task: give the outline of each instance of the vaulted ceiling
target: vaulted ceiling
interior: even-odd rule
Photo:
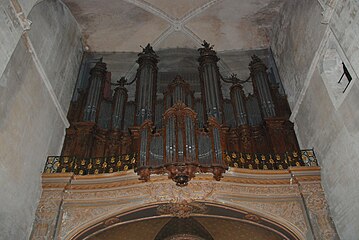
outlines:
[[[285,0],[166,0],[64,0],[78,22],[83,33],[83,38],[88,51],[101,52],[138,52],[140,45],[151,43],[155,49],[162,49],[179,47],[192,48],[197,48],[204,39],[214,44],[217,51],[266,48],[269,44],[269,31]]]

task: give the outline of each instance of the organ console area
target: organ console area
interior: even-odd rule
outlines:
[[[184,186],[198,173],[212,173],[216,180],[220,180],[228,167],[235,167],[253,169],[283,169],[304,164],[292,123],[288,120],[290,112],[286,96],[280,93],[277,85],[271,81],[266,66],[260,58],[254,55],[249,65],[250,77],[244,81],[239,79],[234,75],[229,78],[223,78],[219,71],[217,54],[211,45],[204,41],[202,47],[198,49],[198,72],[201,92],[196,94],[186,79],[179,75],[172,79],[166,79],[168,86],[161,99],[157,98],[158,64],[160,59],[149,43],[138,56],[138,68],[134,80],[130,82],[123,77],[114,84],[111,80],[111,73],[107,71],[107,64],[100,58],[91,70],[86,87],[79,92],[77,98],[71,102],[68,118],[71,125],[66,131],[60,164],[67,171],[73,171],[78,174],[94,174],[118,171],[127,163],[127,168],[133,166],[142,180],[149,180],[151,174],[166,174],[180,186]],[[224,99],[222,86],[224,82],[232,84],[230,91],[230,99]],[[128,86],[134,84],[136,87],[134,101],[128,101]],[[242,88],[244,83],[253,85],[253,92],[247,95]],[[60,166],[57,171],[61,172]]]

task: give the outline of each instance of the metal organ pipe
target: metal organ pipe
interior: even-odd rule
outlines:
[[[112,129],[117,130],[121,130],[123,129],[123,125],[125,110],[125,104],[127,101],[127,90],[124,86],[124,82],[120,83],[120,84],[116,89],[115,87],[114,102],[114,106],[112,116]]]
[[[200,52],[199,63],[199,70],[200,78],[202,86],[202,94],[205,100],[205,104],[204,104],[207,117],[212,117],[216,118],[218,122],[223,123],[223,112],[222,103],[223,101],[220,86],[220,78],[217,63],[220,59],[216,56],[216,52],[212,49],[214,48],[204,41],[202,45],[204,47],[197,50]]]
[[[102,59],[91,69],[90,74],[90,85],[87,97],[86,105],[84,111],[84,115],[83,120],[86,121],[95,122],[96,120],[98,106],[100,103],[100,99],[102,92],[104,84],[106,73],[106,64],[102,62]]]
[[[136,109],[135,114],[136,124],[140,125],[146,120],[154,120],[153,115],[155,106],[156,96],[156,86],[158,67],[157,69],[158,57],[150,45],[148,44],[144,49],[143,47],[143,52],[137,55],[139,56],[137,63],[140,65],[137,71],[136,92]]]
[[[267,72],[266,73],[267,68],[260,58],[259,60],[259,58],[255,55],[254,56],[253,54],[251,63],[249,64],[249,68],[251,72],[251,76],[253,81],[253,86],[255,94],[258,96],[260,102],[260,106],[262,110],[263,117],[267,118],[268,117],[272,117],[276,116],[274,103],[272,99],[272,97],[269,86],[269,81],[268,77]]]
[[[173,81],[169,86],[167,91],[165,95],[166,103],[166,108],[169,108],[179,102],[183,103],[187,106],[189,107],[193,107],[192,105],[192,101],[193,93],[189,90],[189,86],[180,76],[176,76],[176,77]]]
[[[205,41],[204,41],[202,45],[203,47],[198,49],[200,56],[198,60],[199,62],[199,71],[202,88],[202,97],[205,99],[204,106],[207,116],[208,123],[212,138],[211,143],[210,152],[214,157],[212,163],[216,165],[223,165],[223,153],[221,141],[220,128],[220,124],[224,123],[223,116],[223,100],[221,91],[220,86],[220,77],[218,68],[217,63],[219,59],[216,55],[216,53],[211,45]]]
[[[237,124],[237,126],[245,125],[248,124],[247,115],[245,106],[244,101],[245,96],[244,95],[243,88],[241,84],[237,83],[238,84],[235,84],[231,87],[230,92],[234,110],[235,117]]]

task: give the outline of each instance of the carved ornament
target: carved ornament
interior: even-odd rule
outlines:
[[[162,215],[171,215],[180,218],[187,218],[191,216],[191,214],[202,214],[206,213],[207,209],[207,208],[204,203],[190,202],[188,202],[184,200],[185,201],[171,203],[160,205],[157,208],[157,214]]]

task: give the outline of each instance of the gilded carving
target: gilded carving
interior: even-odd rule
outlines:
[[[181,188],[177,186],[170,182],[164,183],[154,183],[149,185],[149,192],[151,197],[154,201],[165,202],[163,201],[176,202],[202,200],[208,199],[212,194],[214,190],[214,186],[215,186],[213,182],[190,182],[187,187]]]
[[[186,218],[190,217],[191,214],[196,213],[202,213],[200,214],[206,213],[207,209],[207,208],[204,203],[191,202],[183,201],[181,202],[177,202],[160,205],[157,208],[157,214],[162,215],[172,215],[179,218]]]

